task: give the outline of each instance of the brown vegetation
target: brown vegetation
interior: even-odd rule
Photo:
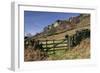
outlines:
[[[33,50],[35,49],[25,49],[24,52],[24,61],[33,61],[46,60],[47,58],[47,54],[46,53],[39,50],[40,49]]]

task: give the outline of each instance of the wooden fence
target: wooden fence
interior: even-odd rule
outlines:
[[[73,47],[77,46],[78,44],[80,44],[81,41],[83,40],[90,37],[90,30],[89,29],[83,29],[84,30],[76,31],[76,33],[70,36],[67,35],[65,36],[65,39],[60,39],[60,40],[38,40],[38,42],[36,41],[35,42],[32,42],[32,40],[30,40],[28,41],[28,44],[25,44],[25,45],[29,45],[29,44],[33,46],[34,43],[35,43],[35,48],[36,48],[36,45],[40,49],[46,52],[47,54],[48,52],[53,52],[55,54],[55,51],[57,51],[57,50],[67,50],[67,49],[71,49]],[[25,40],[26,41],[26,40]],[[30,42],[31,41],[31,42]]]
[[[65,38],[67,39],[54,40],[41,40],[39,41],[39,45],[41,45],[41,47],[44,51],[48,53],[49,52],[51,52],[55,54],[55,51],[59,50],[63,50],[67,51],[65,50],[70,49],[69,43],[70,43],[69,39],[71,38]]]

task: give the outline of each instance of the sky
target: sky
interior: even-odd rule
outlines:
[[[68,13],[54,12],[46,12],[32,11],[24,11],[24,31],[25,35],[31,33],[29,34],[36,35],[34,34],[39,33],[44,30],[43,29],[43,28],[53,23],[57,20],[65,20],[69,19],[69,17],[77,16],[80,14],[78,13]]]

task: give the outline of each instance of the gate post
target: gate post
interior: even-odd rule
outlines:
[[[68,50],[70,50],[70,48],[71,38],[72,37],[68,36]]]
[[[55,40],[53,40],[53,54],[55,54]]]
[[[68,35],[65,36],[65,37],[67,41],[67,45],[69,51],[70,49],[71,37]],[[66,50],[67,50],[67,49],[66,48]]]

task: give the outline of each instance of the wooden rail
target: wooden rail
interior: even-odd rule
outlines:
[[[63,50],[69,49],[68,48],[69,46],[68,45],[69,41],[68,43],[68,39],[62,39],[60,40],[40,40],[39,42],[42,46],[43,49],[47,52],[53,52],[55,55],[55,51],[60,50],[58,49]]]

